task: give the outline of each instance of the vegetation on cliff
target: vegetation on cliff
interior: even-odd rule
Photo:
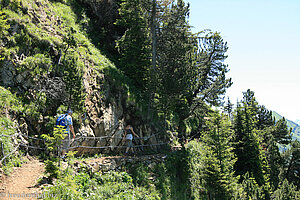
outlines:
[[[43,134],[53,135],[53,127],[56,114],[63,112],[70,106],[74,111],[73,119],[76,131],[83,126],[92,132],[94,136],[102,136],[115,126],[121,128],[115,133],[122,134],[122,126],[126,123],[134,123],[139,130],[155,132],[160,136],[150,141],[173,139],[181,143],[181,150],[166,152],[166,159],[154,165],[130,165],[107,172],[90,170],[87,166],[75,170],[73,164],[69,162],[65,170],[60,169],[56,159],[47,162],[47,177],[56,180],[55,185],[47,189],[58,199],[295,199],[299,198],[300,179],[299,172],[299,142],[293,141],[284,118],[275,122],[271,112],[257,102],[253,91],[249,90],[243,93],[243,98],[234,109],[231,101],[224,104],[223,97],[227,88],[231,86],[231,79],[227,77],[228,67],[224,62],[228,48],[220,33],[206,30],[196,34],[192,33],[188,22],[189,6],[182,0],[173,1],[139,0],[106,1],[74,0],[5,0],[0,3],[1,8],[0,17],[0,111],[1,151],[11,152],[20,139],[12,139],[8,137],[19,131],[17,125],[24,124],[27,136],[37,135],[41,140]],[[17,156],[13,154],[5,159],[7,166],[18,165]],[[279,151],[279,145],[289,145],[291,148],[284,152]],[[105,116],[110,115],[113,122],[106,123]],[[81,122],[83,112],[87,114],[87,121]],[[224,111],[214,110],[215,106]],[[93,146],[102,145],[95,142]]]

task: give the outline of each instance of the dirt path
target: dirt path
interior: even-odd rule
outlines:
[[[25,163],[20,167],[16,168],[15,169],[10,176],[8,176],[4,177],[4,179],[0,184],[0,188],[4,188],[0,191],[0,199],[3,200],[20,200],[22,199],[26,200],[37,199],[36,197],[42,195],[39,188],[38,189],[37,183],[38,179],[43,175],[44,169],[44,164],[39,161],[35,159],[32,160]]]

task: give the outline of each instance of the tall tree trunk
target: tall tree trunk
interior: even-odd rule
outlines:
[[[151,21],[151,25],[152,43],[152,64],[150,85],[150,92],[148,106],[148,112],[147,116],[148,120],[151,120],[152,117],[150,115],[152,102],[154,98],[154,94],[156,87],[155,79],[156,67],[156,55],[157,51],[156,50],[157,44],[156,25],[156,8],[157,4],[156,0],[153,0],[152,4]]]
[[[155,73],[156,67],[156,49],[157,43],[156,26],[156,4],[157,6],[156,0],[153,0],[152,9],[152,15],[151,24],[152,40],[152,69]]]

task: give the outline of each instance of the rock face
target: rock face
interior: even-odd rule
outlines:
[[[80,146],[74,149],[80,154],[86,154],[116,152],[124,151],[124,141],[122,141],[124,134],[124,129],[127,124],[131,124],[134,128],[135,132],[142,138],[135,142],[136,145],[145,145],[162,143],[164,139],[158,139],[157,130],[149,125],[139,116],[136,113],[138,109],[134,103],[127,100],[128,96],[124,89],[115,85],[109,81],[109,77],[105,77],[105,75],[97,73],[91,68],[87,67],[83,76],[83,83],[86,94],[85,106],[86,112],[82,116],[78,126],[74,128],[77,133],[76,140],[72,143],[72,147]],[[45,114],[50,115],[55,115],[56,113],[49,112],[57,109],[64,99],[66,95],[65,90],[65,84],[61,77],[43,77],[32,84],[33,80],[27,77],[26,72],[18,73],[9,61],[1,69],[1,73],[3,77],[1,84],[7,87],[15,87],[22,93],[27,92],[28,98],[33,100],[37,98],[33,91],[37,90],[45,94],[49,103],[50,107],[45,108]],[[40,115],[38,119],[27,116],[20,118],[20,129],[23,134],[36,135],[37,131],[41,135],[48,122],[46,116]],[[155,150],[158,146],[150,147]]]
[[[10,55],[0,62],[0,85],[6,88],[12,88],[24,101],[26,105],[25,113],[19,113],[18,119],[22,118],[21,129],[25,135],[34,136],[51,132],[58,109],[62,104],[67,105],[66,100],[71,95],[66,92],[66,84],[63,77],[56,68],[60,68],[59,64],[63,53],[67,50],[63,48],[66,44],[62,38],[67,37],[65,31],[71,29],[62,26],[65,19],[57,13],[49,9],[53,7],[50,1],[21,1],[20,5],[23,9],[26,20],[7,19],[12,23],[7,35],[0,39],[1,47],[9,49],[11,45],[19,51],[10,51]],[[79,51],[76,47],[72,47],[72,52],[78,52],[77,57],[82,65],[82,84],[86,97],[84,104],[85,113],[75,113],[81,117],[74,118],[74,124],[75,130],[78,134],[76,139],[72,145],[74,147],[79,146],[76,150],[81,154],[101,152],[115,152],[122,151],[122,140],[124,133],[124,128],[127,124],[131,124],[136,132],[142,139],[137,142],[138,145],[158,144],[165,140],[160,135],[156,126],[143,118],[140,108],[133,102],[129,101],[126,88],[115,83],[113,78],[98,69],[106,65],[111,67],[110,61],[94,49],[86,49],[84,53]],[[116,17],[117,10],[116,3],[112,0],[95,1],[81,0],[82,4],[88,4],[93,11],[99,21],[103,20],[110,24],[109,20]],[[28,33],[34,44],[27,41],[22,45],[18,43],[7,42],[15,35]],[[36,28],[32,30],[39,30],[42,34],[38,36],[36,31],[29,32],[31,29],[25,29],[26,26]],[[84,47],[84,43],[88,43],[87,39],[82,42],[80,49]],[[96,57],[101,57],[100,61],[95,61]],[[47,34],[51,40],[43,37]],[[105,12],[99,12],[99,10],[105,10]],[[97,147],[95,148],[84,148],[86,147]],[[76,34],[80,34],[79,29]],[[110,13],[115,16],[109,16]],[[82,34],[80,38],[84,38]],[[63,28],[67,29],[62,31]]]
[[[113,157],[108,157],[95,159],[87,161],[79,162],[75,162],[74,164],[74,168],[79,170],[82,166],[83,167],[87,169],[92,173],[97,172],[107,172],[111,170],[118,170],[123,169],[123,167],[127,165],[134,166],[142,164],[145,166],[149,167],[150,169],[154,169],[157,164],[165,161],[167,157],[167,156],[162,154],[159,154],[155,155],[148,155],[136,157],[117,157],[119,156]]]
[[[135,132],[142,138],[136,142],[136,145],[153,144],[161,143],[164,141],[156,139],[159,134],[154,135],[156,130],[148,125],[141,119],[137,120],[132,120],[137,118],[135,112],[137,108],[134,105],[126,103],[127,97],[122,88],[116,88],[114,84],[109,84],[104,75],[97,75],[89,68],[84,75],[84,84],[87,95],[85,103],[86,111],[87,111],[81,126],[78,131],[79,133],[72,146],[74,147],[81,146],[75,150],[80,154],[102,152],[106,153],[111,152],[117,152],[124,151],[124,141],[122,142],[124,135],[124,129],[127,124],[131,124],[134,128]],[[82,146],[97,147],[95,148],[85,148]],[[157,149],[157,145],[151,148],[153,149]],[[107,84],[100,84],[105,83]]]

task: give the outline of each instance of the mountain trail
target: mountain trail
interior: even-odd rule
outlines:
[[[0,182],[0,200],[10,200],[14,199],[23,200],[27,200],[38,199],[36,198],[42,195],[37,180],[42,177],[44,170],[44,164],[36,159],[32,159],[25,163],[20,167],[16,167],[10,176],[4,176]]]

